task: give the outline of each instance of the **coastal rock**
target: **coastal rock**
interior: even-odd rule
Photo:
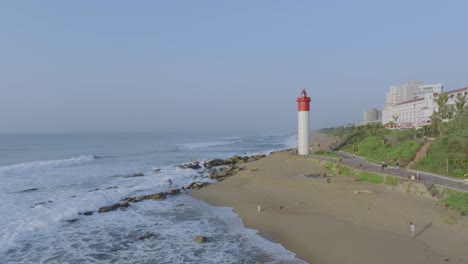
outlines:
[[[162,192],[160,193],[152,194],[147,196],[147,199],[156,200],[162,200],[166,199],[166,194]]]
[[[187,185],[186,189],[199,189],[204,187],[210,184],[211,183],[205,182],[199,183],[193,182],[188,186]]]
[[[149,238],[155,237],[158,235],[154,233],[147,233],[141,236],[137,237],[137,240],[145,240]]]
[[[77,218],[73,218],[75,219],[70,219],[64,221],[71,223],[74,222],[78,220]]]
[[[206,168],[210,168],[220,166],[225,165],[228,163],[225,160],[221,159],[214,159],[212,160],[211,160],[204,162],[203,166]]]
[[[33,208],[34,208],[39,205],[43,205],[47,203],[52,203],[52,201],[50,200],[48,201],[47,201],[36,203],[32,206],[30,207]]]
[[[180,189],[174,189],[169,191],[165,194],[170,195],[175,195],[180,194]]]
[[[87,211],[82,214],[88,216],[89,216],[93,214],[93,212],[91,211]]]
[[[130,206],[129,202],[120,202],[122,203],[118,203],[108,206],[106,206],[99,208],[98,212],[101,213],[109,212],[112,211],[116,210],[120,208],[128,208],[126,207]]]
[[[207,242],[207,238],[204,236],[196,236],[194,239],[195,242],[200,244],[203,243]]]
[[[199,169],[202,167],[199,165],[199,161],[195,161],[195,162],[179,165],[177,165],[178,168],[185,169]]]
[[[143,177],[144,175],[144,173],[140,173],[142,172],[138,173],[134,173],[124,176],[124,178],[139,177]]]
[[[27,190],[19,191],[22,193],[34,191],[37,191],[39,189],[37,188],[31,188],[29,189],[25,189]]]
[[[161,170],[161,168],[156,168],[152,170],[155,172],[160,172]]]

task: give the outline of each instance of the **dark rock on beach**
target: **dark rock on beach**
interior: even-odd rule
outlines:
[[[82,214],[88,216],[89,216],[93,214],[93,212],[91,211],[87,211]]]
[[[197,182],[193,182],[188,186],[184,188],[187,189],[200,189],[210,184],[211,183],[206,182],[196,183]]]
[[[210,168],[218,166],[226,165],[228,163],[225,160],[221,159],[214,159],[212,160],[211,160],[204,162],[203,166],[206,168]]]
[[[221,181],[245,169],[236,165],[239,164],[259,160],[267,155],[243,156],[234,155],[230,158],[224,160],[222,159],[215,159],[207,161],[202,165],[208,169],[201,171],[200,176],[207,172],[209,173],[209,178]],[[164,200],[170,195],[176,195],[187,192],[185,190],[200,189],[212,183],[209,182],[193,182],[187,186],[183,186],[179,188],[170,190],[170,191],[132,197],[126,197],[119,203],[99,208],[98,212],[101,213],[108,212],[127,207],[132,203],[140,202],[146,200]],[[198,161],[180,165],[176,167],[187,169],[200,169],[201,167]],[[144,176],[144,173],[135,173],[126,177],[139,177]],[[206,241],[206,237],[202,237],[202,243]],[[172,182],[169,178],[168,182],[171,186]],[[161,169],[154,169],[155,173]],[[180,204],[175,207],[184,206]],[[219,168],[212,168],[222,166],[224,166]],[[93,213],[89,210],[90,215]]]
[[[145,233],[145,234],[136,238],[138,240],[145,240],[150,238],[155,237],[158,235],[154,233]]]
[[[27,189],[19,192],[21,192],[22,193],[34,191],[37,191],[39,189],[37,188],[30,188],[32,189]]]
[[[199,169],[202,167],[199,165],[199,161],[195,161],[195,162],[180,165],[176,166],[179,168],[186,169]]]
[[[195,242],[200,244],[203,243],[207,242],[207,237],[203,236],[196,236],[194,239]]]
[[[143,177],[144,175],[144,173],[140,173],[142,172],[138,173],[134,173],[124,176],[124,178],[139,177]]]
[[[101,213],[109,212],[112,211],[116,210],[120,208],[128,208],[126,207],[130,206],[129,202],[120,202],[122,203],[118,203],[108,206],[106,206],[99,208],[98,212]]]
[[[33,208],[34,208],[39,205],[43,205],[47,203],[52,203],[52,201],[50,200],[48,201],[40,202],[36,203],[32,206],[30,207]]]

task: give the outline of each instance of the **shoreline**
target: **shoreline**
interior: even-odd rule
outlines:
[[[258,234],[268,240],[277,243],[296,254],[296,257],[310,263],[468,263],[468,253],[466,249],[468,241],[468,220],[451,210],[438,206],[435,199],[409,194],[388,186],[355,181],[343,176],[333,176],[329,184],[322,178],[296,177],[302,174],[319,173],[331,173],[309,158],[290,155],[290,150],[274,153],[260,160],[243,164],[246,169],[222,181],[192,192],[192,196],[215,206],[231,207],[242,221],[245,227],[257,230]],[[409,222],[414,222],[416,226],[416,239],[411,239]],[[352,190],[371,190],[374,194],[354,194]],[[261,213],[257,212],[258,202],[262,208]],[[313,148],[315,143],[322,141],[311,140]]]

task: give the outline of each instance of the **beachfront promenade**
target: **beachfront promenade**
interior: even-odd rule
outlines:
[[[388,167],[382,170],[381,164],[370,163],[365,159],[359,156],[354,157],[347,152],[337,151],[335,153],[342,155],[342,160],[340,163],[339,158],[325,157],[327,156],[312,155],[312,157],[323,160],[327,160],[335,162],[351,167],[363,170],[409,179],[413,176],[415,181],[423,184],[430,189],[431,185],[435,184],[444,186],[463,191],[468,192],[468,182],[461,179],[457,179],[433,173],[415,170],[407,170],[402,168]]]

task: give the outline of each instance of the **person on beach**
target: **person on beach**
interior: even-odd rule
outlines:
[[[258,210],[258,212],[261,212],[261,207],[259,203],[257,208]]]
[[[415,237],[415,225],[411,222],[410,223],[410,227],[411,233],[413,240]]]

